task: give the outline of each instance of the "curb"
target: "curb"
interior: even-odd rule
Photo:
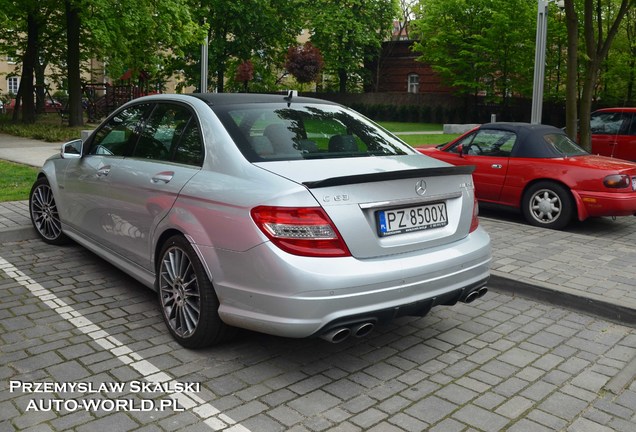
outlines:
[[[26,226],[24,227],[6,228],[0,229],[0,243],[11,242],[16,242],[20,241],[31,240],[39,238],[35,230],[32,226]]]
[[[572,309],[622,324],[636,326],[636,307],[631,308],[612,300],[590,293],[583,294],[579,291],[571,290],[566,287],[561,286],[557,288],[544,283],[535,282],[529,283],[503,276],[496,271],[491,270],[491,276],[487,286],[495,291],[507,293],[516,296],[524,297],[567,308]]]

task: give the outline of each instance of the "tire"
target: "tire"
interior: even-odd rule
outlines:
[[[201,348],[220,343],[229,339],[234,335],[235,329],[222,322],[218,314],[219,302],[212,285],[198,257],[189,242],[182,235],[177,235],[168,239],[162,248],[157,266],[157,288],[161,312],[167,327],[178,343],[187,348]]]
[[[39,177],[32,187],[29,197],[29,211],[32,223],[37,233],[41,239],[47,243],[54,245],[61,245],[69,243],[70,239],[62,232],[61,223],[52,190],[48,181],[45,177]]]
[[[531,225],[559,230],[567,226],[571,221],[573,217],[575,209],[575,205],[571,194],[568,189],[560,184],[547,181],[543,181],[533,185],[524,193],[521,205],[523,214],[525,218]]]

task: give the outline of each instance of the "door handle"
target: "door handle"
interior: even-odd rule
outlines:
[[[167,183],[171,181],[174,175],[174,172],[162,172],[156,174],[152,177],[152,181],[153,183],[157,183],[162,182],[167,184]]]
[[[109,164],[98,169],[96,175],[99,177],[104,177],[109,175],[111,168]]]
[[[502,165],[500,164],[492,164],[491,167],[495,169],[501,169],[502,167]]]

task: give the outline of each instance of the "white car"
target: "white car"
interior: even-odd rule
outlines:
[[[30,211],[34,226],[44,241],[55,245],[74,240],[158,292],[160,306],[169,331],[184,347],[201,347],[227,340],[237,327],[288,337],[320,336],[333,342],[367,334],[376,324],[404,315],[424,316],[433,306],[472,301],[486,292],[491,256],[489,235],[479,227],[471,167],[455,167],[423,155],[354,111],[327,101],[291,95],[223,94],[160,95],[138,98],[117,110],[85,140],[64,144],[61,153],[45,162],[30,195]]]

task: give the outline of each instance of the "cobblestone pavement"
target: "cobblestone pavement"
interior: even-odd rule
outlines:
[[[491,236],[493,252],[492,274],[511,281],[519,281],[535,289],[544,288],[549,293],[564,293],[571,302],[588,303],[610,311],[608,316],[612,316],[611,309],[615,309],[628,316],[628,322],[636,325],[636,227],[636,217],[598,218],[574,223],[564,231],[548,230],[527,225],[518,214],[499,211],[485,210],[481,222]]]
[[[370,336],[333,345],[319,339],[287,339],[246,332],[230,343],[200,351],[184,350],[171,339],[161,320],[154,293],[78,246],[55,247],[34,240],[0,244],[0,431],[26,430],[37,431],[198,431],[221,430],[236,432],[301,431],[550,431],[636,431],[636,329],[563,308],[492,291],[472,304],[437,308],[425,318],[405,318],[374,331]],[[36,382],[59,388],[36,387]],[[530,230],[524,242],[535,237]]]

